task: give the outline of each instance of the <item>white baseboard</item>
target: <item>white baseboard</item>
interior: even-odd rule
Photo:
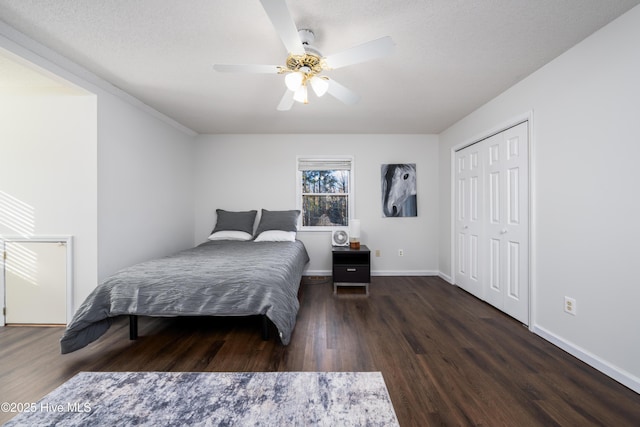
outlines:
[[[454,282],[453,278],[446,274],[440,271],[437,275],[444,280],[453,285],[454,283]]]
[[[426,270],[371,270],[371,276],[437,276],[440,274],[436,271]],[[331,276],[333,271],[329,270],[308,270],[303,272],[303,276]]]
[[[303,276],[332,276],[332,271],[330,270],[307,270],[303,272]]]
[[[371,273],[372,276],[435,276],[439,273],[435,272],[437,271],[425,270],[372,270]]]
[[[639,378],[624,370],[615,366],[582,348],[566,340],[539,326],[535,325],[531,328],[531,331],[577,358],[634,391],[640,394],[640,378]]]

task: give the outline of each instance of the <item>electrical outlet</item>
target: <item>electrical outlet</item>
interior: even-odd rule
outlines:
[[[375,255],[376,257],[380,257],[381,255],[381,251],[378,249],[375,250]]]
[[[564,299],[564,311],[569,314],[574,315],[578,314],[577,313],[577,309],[576,300],[572,298],[565,296]]]
[[[402,257],[403,255],[404,257],[404,253],[403,249],[399,249],[398,252],[398,256]]]

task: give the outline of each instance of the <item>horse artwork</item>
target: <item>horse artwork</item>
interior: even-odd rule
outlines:
[[[417,217],[417,211],[416,167],[416,164],[382,164],[381,169],[382,199],[382,209],[384,217]]]

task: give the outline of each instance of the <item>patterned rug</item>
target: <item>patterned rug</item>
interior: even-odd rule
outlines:
[[[104,426],[127,425],[154,426],[395,426],[398,422],[381,372],[349,372],[207,373],[161,372],[81,372],[7,423],[6,426]]]

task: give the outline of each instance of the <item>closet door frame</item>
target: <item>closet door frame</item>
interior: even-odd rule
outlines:
[[[528,329],[533,332],[535,323],[535,237],[535,181],[534,170],[535,160],[534,117],[533,110],[527,112],[514,117],[483,132],[477,136],[455,145],[450,150],[450,252],[450,271],[451,283],[455,285],[456,261],[456,253],[457,249],[456,234],[456,152],[499,133],[525,122],[528,122],[528,182],[529,186],[528,197],[528,216],[529,220],[528,235],[528,290],[529,294]]]

